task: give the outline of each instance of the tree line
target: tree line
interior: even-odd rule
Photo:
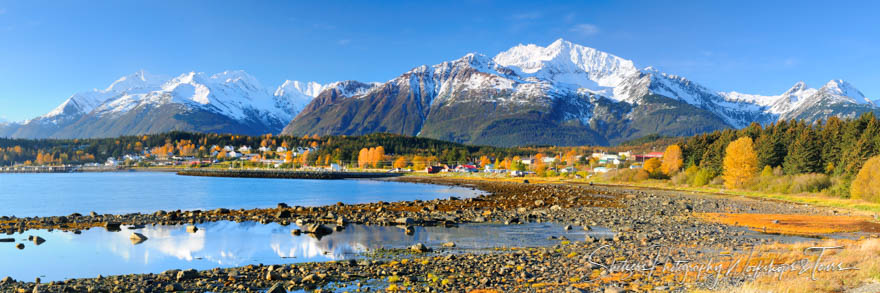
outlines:
[[[780,121],[764,126],[754,123],[744,129],[734,130],[721,130],[680,139],[677,145],[681,147],[685,170],[692,181],[701,176],[700,182],[705,184],[714,178],[722,178],[726,187],[740,187],[751,184],[774,184],[769,182],[759,183],[761,178],[783,178],[790,181],[801,180],[815,186],[809,188],[825,190],[834,195],[849,197],[852,192],[851,184],[868,160],[880,154],[880,122],[874,114],[869,112],[853,119],[843,119],[835,117],[813,123],[801,121]]]
[[[396,155],[432,157],[438,162],[465,162],[475,160],[482,156],[500,157],[515,156],[529,156],[535,154],[536,150],[526,149],[465,145],[441,140],[380,133],[361,136],[302,136],[304,137],[266,135],[252,136],[182,132],[176,131],[167,133],[109,138],[79,139],[22,139],[0,138],[0,165],[31,164],[47,165],[60,164],[75,164],[103,162],[110,158],[120,158],[125,155],[139,155],[164,158],[170,155],[214,159],[223,151],[223,146],[231,146],[236,149],[242,146],[250,147],[255,152],[261,147],[272,150],[260,153],[264,156],[307,165],[320,163],[339,162],[354,163],[359,162],[361,149],[382,147],[383,156],[373,156],[374,166],[385,154]],[[313,149],[295,160],[291,156],[290,152],[276,152],[280,146],[288,150],[299,147]]]

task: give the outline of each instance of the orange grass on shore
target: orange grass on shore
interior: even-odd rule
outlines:
[[[836,216],[789,214],[762,214],[740,213],[696,213],[695,216],[706,221],[730,225],[747,227],[754,231],[768,233],[790,235],[800,235],[813,236],[825,234],[844,232],[860,232],[875,233],[880,232],[880,223],[873,222],[870,217],[850,216]]]

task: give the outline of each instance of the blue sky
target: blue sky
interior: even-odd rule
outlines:
[[[547,45],[559,37],[630,59],[639,67],[652,66],[666,72],[681,75],[717,90],[777,95],[801,79],[813,88],[837,77],[851,82],[871,99],[880,98],[880,23],[875,21],[880,2],[774,1],[604,1],[551,2],[537,1],[344,1],[340,2],[246,1],[0,1],[0,119],[21,120],[44,114],[77,91],[106,87],[117,78],[141,70],[172,76],[191,71],[212,73],[230,69],[243,69],[258,78],[266,87],[274,87],[287,79],[329,82],[338,80],[385,81],[421,64],[436,64],[474,51],[491,56],[520,43]]]

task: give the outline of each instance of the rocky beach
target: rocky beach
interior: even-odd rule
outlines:
[[[509,225],[539,222],[558,223],[568,229],[590,230],[602,227],[614,232],[609,238],[568,239],[560,237],[557,245],[544,247],[500,247],[490,252],[476,252],[456,249],[454,242],[431,248],[415,242],[410,249],[387,249],[354,259],[316,263],[286,264],[261,264],[199,271],[182,269],[153,274],[140,274],[64,280],[47,283],[7,278],[0,281],[0,290],[14,292],[170,292],[174,291],[213,292],[324,290],[333,291],[396,289],[425,292],[468,292],[479,289],[501,292],[621,292],[625,289],[683,291],[708,286],[700,281],[681,283],[669,278],[640,274],[624,279],[607,271],[614,259],[626,256],[640,263],[652,259],[660,248],[667,250],[668,256],[697,257],[720,251],[737,253],[751,246],[785,241],[785,237],[762,237],[747,229],[702,220],[694,215],[704,213],[798,214],[842,215],[847,212],[781,202],[663,190],[638,189],[611,186],[563,184],[544,184],[421,177],[404,177],[391,180],[461,186],[482,190],[485,194],[472,198],[451,198],[423,201],[381,202],[351,205],[340,204],[317,207],[291,206],[283,202],[270,209],[219,209],[203,211],[159,211],[149,214],[102,215],[98,214],[19,218],[0,217],[0,229],[15,243],[32,229],[56,229],[70,231],[89,229],[121,230],[121,226],[185,224],[196,230],[200,223],[216,221],[252,221],[262,223],[296,224],[290,234],[319,237],[344,229],[346,225],[355,224],[401,226],[401,233],[408,233],[413,226],[452,226],[471,223],[499,223]],[[723,285],[734,286],[744,279],[730,278]]]

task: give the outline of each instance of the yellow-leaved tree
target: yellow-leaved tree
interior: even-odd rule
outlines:
[[[666,148],[663,156],[662,163],[660,168],[663,173],[670,176],[678,172],[681,168],[683,164],[682,153],[681,148],[677,145],[671,145]]]
[[[480,167],[484,167],[489,164],[491,164],[491,160],[486,156],[484,155],[480,157]]]
[[[657,158],[651,158],[644,162],[644,164],[643,169],[650,174],[655,174],[660,171],[661,164],[662,164],[660,160]]]
[[[402,156],[399,156],[393,163],[393,168],[405,168],[408,164],[407,160]]]
[[[419,155],[415,155],[412,160],[413,168],[417,170],[425,169],[427,164],[426,159],[425,157]]]
[[[725,187],[730,188],[736,188],[741,187],[749,180],[754,177],[757,171],[758,160],[754,148],[752,139],[749,137],[742,137],[732,142],[727,146],[725,156],[723,160],[723,176]]]
[[[865,200],[873,202],[880,202],[880,180],[876,180],[880,177],[880,156],[876,156],[869,159],[863,166],[852,183],[850,189],[850,193],[852,198]]]
[[[359,151],[358,160],[358,167],[361,168],[365,168],[366,166],[369,162],[369,151],[367,148],[363,148]]]

